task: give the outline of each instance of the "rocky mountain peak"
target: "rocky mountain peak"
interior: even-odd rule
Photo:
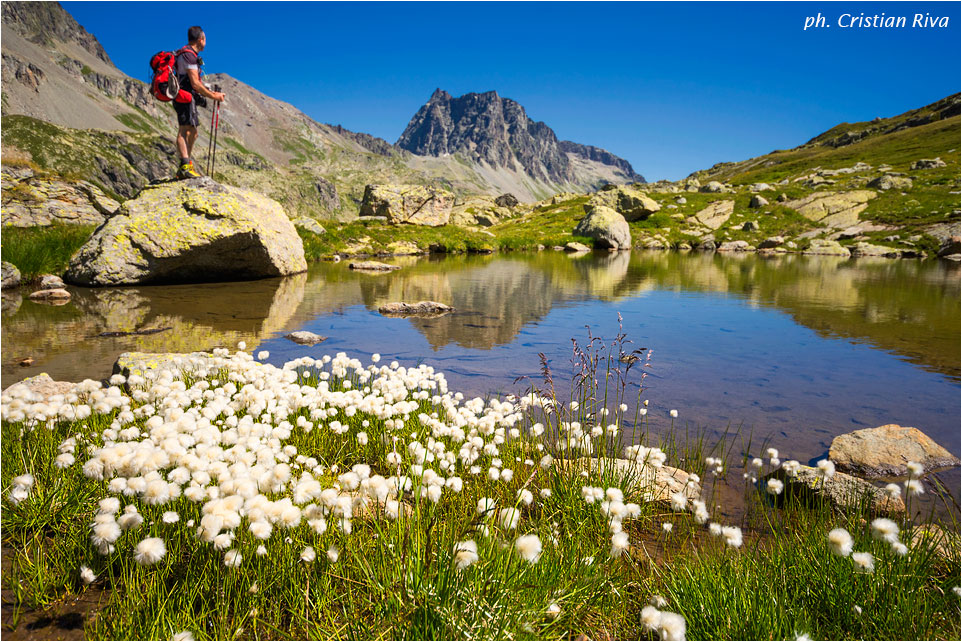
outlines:
[[[29,41],[42,46],[51,46],[55,41],[74,42],[107,64],[113,64],[106,52],[95,36],[88,32],[57,2],[28,1],[24,2],[2,2],[2,24],[9,27]]]
[[[577,164],[571,160],[571,155],[614,167],[630,181],[643,179],[633,171],[629,163],[599,148],[582,146],[575,143],[562,144],[549,126],[531,119],[519,103],[509,98],[502,97],[494,90],[478,93],[468,93],[455,98],[439,87],[413,117],[397,142],[397,146],[418,155],[440,157],[459,153],[476,162],[485,163],[496,169],[503,168],[530,176],[537,180],[558,183],[582,183]]]

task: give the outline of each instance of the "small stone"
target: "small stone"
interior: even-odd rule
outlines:
[[[2,289],[11,289],[19,286],[21,281],[21,275],[18,269],[11,263],[4,261],[2,263]]]
[[[41,278],[40,287],[42,290],[63,289],[65,285],[62,279],[57,275],[42,275]]]
[[[750,208],[760,208],[769,205],[769,201],[763,197],[759,195],[754,195],[750,202]]]
[[[348,267],[352,270],[375,272],[388,272],[401,269],[400,266],[392,265],[375,261],[356,261],[349,263]]]
[[[582,243],[574,242],[568,242],[562,249],[565,251],[575,253],[588,252],[592,249]]]
[[[757,221],[747,221],[743,224],[742,229],[744,231],[758,231],[761,227]]]
[[[284,336],[288,339],[298,344],[311,346],[324,341],[328,338],[308,331],[295,331]]]
[[[37,302],[51,303],[56,305],[65,303],[70,300],[71,296],[67,290],[60,288],[48,289],[35,291],[29,295],[29,298]]]

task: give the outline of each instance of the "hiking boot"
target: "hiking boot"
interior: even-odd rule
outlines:
[[[185,179],[192,178],[201,177],[200,173],[195,170],[193,162],[189,162],[181,165],[176,175],[176,179]]]

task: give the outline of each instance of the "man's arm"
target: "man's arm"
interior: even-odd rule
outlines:
[[[200,79],[198,69],[188,69],[187,72],[193,89],[197,94],[216,101],[224,101],[225,94],[221,92],[212,92],[206,87]]]

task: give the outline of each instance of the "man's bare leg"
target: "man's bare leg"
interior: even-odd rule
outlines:
[[[180,126],[178,132],[176,143],[179,154],[181,159],[190,158],[190,150],[192,146],[192,143],[188,143],[188,138],[190,130],[193,129],[196,137],[196,128],[189,126]]]

